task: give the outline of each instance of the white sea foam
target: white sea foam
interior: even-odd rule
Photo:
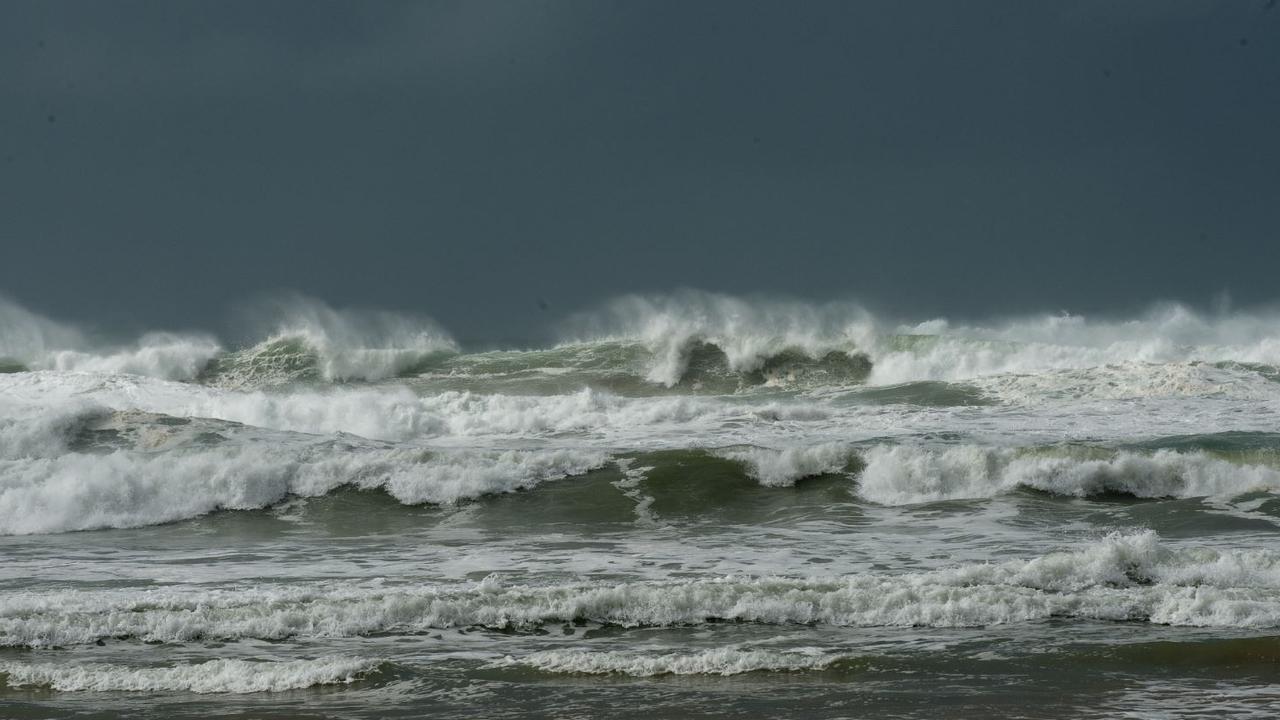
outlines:
[[[1237,403],[1232,397],[1152,398],[1118,411],[1112,402],[1090,398],[1057,403],[1051,412],[1025,412],[1017,405],[965,408],[872,405],[845,402],[839,395],[808,395],[780,401],[770,396],[729,398],[689,396],[625,397],[589,389],[549,397],[448,391],[422,396],[401,385],[294,389],[287,392],[237,391],[131,376],[43,372],[0,374],[0,430],[6,420],[17,423],[45,422],[39,417],[88,404],[122,411],[134,409],[171,416],[215,418],[269,429],[318,434],[349,433],[372,439],[466,445],[545,442],[568,437],[606,447],[638,450],[666,447],[722,447],[738,444],[780,447],[981,429],[987,437],[1025,443],[1030,438],[1048,440],[1110,438],[1145,438],[1203,432],[1205,428],[1257,431],[1274,430],[1280,399]],[[1258,378],[1254,384],[1271,388],[1280,389],[1280,384]]]
[[[200,333],[181,334],[162,332],[147,333],[132,343],[114,344],[91,341],[86,334],[75,328],[37,315],[0,297],[0,359],[16,360],[29,368],[69,371],[134,374],[177,380],[192,380],[223,349],[212,336]]]
[[[221,508],[236,509],[261,508],[287,495],[294,463],[280,461],[276,453],[262,449],[238,448],[183,456],[139,457],[122,451],[105,455],[69,454],[54,458],[0,460],[0,534],[44,533],[105,527],[127,527],[162,523],[198,516]]]
[[[1089,318],[1077,315],[1033,315],[980,325],[962,325],[943,319],[901,324],[878,317],[851,303],[808,304],[789,300],[746,299],[690,290],[662,296],[628,296],[613,301],[598,312],[579,316],[569,321],[570,333],[588,344],[600,340],[641,342],[652,356],[645,375],[653,382],[672,387],[684,377],[693,347],[702,341],[721,348],[732,371],[756,370],[782,351],[795,350],[817,357],[831,350],[866,354],[871,360],[873,384],[895,384],[923,380],[955,381],[995,375],[1026,374],[1134,363],[1233,362],[1280,366],[1280,313],[1273,309],[1204,313],[1176,304],[1156,305],[1137,317],[1121,320]],[[434,353],[458,350],[448,334],[429,319],[390,312],[335,309],[313,299],[294,295],[256,304],[246,315],[265,342],[239,354],[249,359],[276,340],[295,339],[315,353],[320,377],[330,380],[377,379],[396,376]],[[220,350],[219,343],[207,334],[178,335],[155,333],[121,346],[90,342],[82,331],[31,312],[11,302],[0,300],[0,355],[36,368],[134,373],[181,380],[191,380]],[[251,386],[256,380],[231,370],[221,380],[228,385]]]
[[[782,487],[794,485],[796,481],[807,477],[844,472],[854,456],[853,449],[849,445],[841,443],[827,443],[811,446],[798,446],[776,449],[756,447],[732,448],[717,451],[716,455],[741,462],[746,466],[748,474],[765,486]]]
[[[653,361],[647,372],[648,380],[672,387],[685,375],[692,346],[699,342],[711,343],[724,352],[731,371],[758,370],[767,359],[787,349],[799,349],[815,357],[831,350],[850,351],[866,345],[874,335],[875,321],[869,313],[849,303],[814,305],[791,301],[750,301],[718,294],[688,291],[665,296],[627,296],[611,302],[602,312],[573,318],[571,331],[582,337],[642,340],[653,352]]]
[[[432,461],[412,469],[398,468],[378,484],[403,503],[450,503],[490,494],[512,492],[533,487],[543,482],[582,474],[605,465],[610,459],[608,454],[601,451],[557,449],[540,451],[456,452],[437,455]]]
[[[635,458],[618,458],[615,462],[622,475],[620,479],[612,483],[622,493],[635,502],[634,512],[636,517],[636,524],[645,527],[657,527],[663,524],[651,509],[656,498],[643,492],[641,484],[649,472],[653,470],[653,466],[632,467]]]
[[[817,578],[739,577],[613,584],[507,585],[494,579],[471,585],[306,585],[243,587],[232,589],[186,588],[14,591],[0,594],[0,645],[40,647],[74,645],[115,637],[164,642],[240,638],[337,637],[473,626],[516,628],[580,620],[629,626],[695,625],[715,620],[778,624],[968,627],[1041,620],[1052,617],[1213,627],[1280,628],[1280,556],[1272,551],[1223,551],[1169,547],[1150,532],[1109,536],[1072,550],[994,564],[982,563],[926,572]]]
[[[389,447],[352,438],[334,440],[266,431],[210,421],[183,421],[134,413],[108,413],[92,408],[53,416],[41,424],[14,422],[0,428],[0,534],[46,533],[96,528],[150,525],[196,517],[220,509],[259,509],[278,502],[290,495],[321,496],[343,485],[383,490],[403,503],[452,503],[485,495],[531,488],[544,481],[580,474],[609,462],[609,454],[599,450],[562,448],[519,450],[428,450],[410,447]],[[83,432],[100,433],[110,440],[90,453],[71,448]]]
[[[1152,364],[1225,361],[1280,365],[1280,312],[1270,310],[1202,313],[1178,304],[1157,304],[1138,317],[1119,321],[1065,314],[1025,316],[983,325],[963,325],[940,319],[897,325],[850,303],[807,304],[783,300],[748,299],[691,291],[662,296],[629,296],[614,301],[598,312],[574,319],[570,333],[579,338],[640,341],[649,348],[653,359],[647,372],[650,380],[670,387],[680,381],[687,369],[690,351],[696,342],[711,343],[725,352],[731,370],[756,370],[769,358],[791,348],[816,357],[830,350],[866,354],[872,362],[871,384],[888,385],[925,380],[957,381],[989,376],[1087,368],[1128,363]]]
[[[268,662],[253,662],[235,659],[217,659],[201,663],[154,667],[138,667],[99,663],[34,663],[14,662],[0,663],[0,673],[6,676],[9,687],[42,686],[61,691],[120,692],[161,692],[224,693],[234,694],[287,691],[321,685],[350,683],[379,666],[378,661],[355,657],[330,656],[316,659]]]
[[[1199,362],[1162,364],[1127,362],[1079,369],[1049,370],[1032,374],[1004,374],[975,379],[969,383],[990,397],[1009,403],[1028,405],[1057,401],[1088,400],[1117,400],[1151,398],[1216,398],[1247,401],[1280,401],[1280,383],[1271,382],[1259,377],[1258,373],[1245,368],[1221,367]]]
[[[925,379],[956,380],[1003,374],[1023,374],[1131,363],[1149,364],[1226,361],[1280,365],[1280,311],[1203,314],[1177,304],[1156,305],[1141,317],[1122,321],[1092,320],[1075,314],[1033,316],[985,326],[959,326],[942,319],[895,328],[897,335],[915,337],[911,343],[882,336],[871,353],[873,362],[872,383],[889,384]]]
[[[0,533],[25,533],[143,525],[183,519],[222,509],[261,508],[291,495],[319,495],[344,485],[383,489],[404,503],[449,503],[486,494],[531,488],[543,481],[587,472],[620,451],[696,447],[732,438],[761,438],[754,446],[729,446],[718,454],[741,462],[763,485],[784,486],[809,476],[850,471],[855,451],[865,464],[857,480],[862,497],[885,505],[989,497],[1021,487],[1078,497],[1117,492],[1144,497],[1217,496],[1280,488],[1280,478],[1272,466],[1234,462],[1197,452],[1032,451],[984,445],[937,446],[884,445],[853,448],[846,442],[825,439],[902,417],[896,409],[835,408],[794,421],[762,416],[752,404],[690,397],[626,398],[586,390],[566,396],[534,397],[447,392],[422,398],[401,387],[281,393],[237,392],[135,377],[45,372],[0,377]],[[914,422],[948,422],[946,412],[910,414]],[[115,439],[100,446],[81,448],[85,435]],[[396,446],[349,437],[344,432],[403,442]],[[1009,431],[1025,432],[1025,419],[1013,416]],[[526,441],[521,450],[509,449],[512,436]],[[816,441],[798,444],[795,432]],[[418,443],[425,438],[443,444],[432,447]]]
[[[144,378],[81,374],[25,373],[18,375],[0,375],[0,407],[7,416],[82,402],[88,398],[100,405],[119,410],[135,409],[179,417],[208,417],[273,429],[322,434],[349,433],[369,438],[397,441],[438,437],[479,438],[490,436],[538,436],[650,426],[690,427],[702,418],[714,422],[751,416],[751,409],[728,406],[712,398],[678,397],[627,398],[588,389],[564,395],[546,396],[499,395],[449,391],[420,397],[404,386],[340,388],[282,393],[232,391]]]
[[[427,318],[385,311],[332,308],[318,300],[299,295],[288,295],[261,302],[251,308],[251,324],[263,331],[267,339],[258,345],[241,352],[244,361],[222,380],[231,384],[252,386],[260,378],[236,376],[236,370],[253,375],[255,356],[279,341],[296,341],[315,354],[320,376],[327,381],[360,380],[376,380],[395,376],[435,353],[457,351],[457,345],[439,325]]]
[[[254,386],[265,379],[252,376],[259,370],[270,371],[266,361],[255,363],[255,356],[279,340],[293,340],[315,354],[318,374],[325,380],[374,380],[394,376],[434,353],[456,351],[457,347],[447,333],[431,320],[398,313],[331,308],[318,300],[295,295],[259,303],[246,314],[252,325],[262,328],[266,340],[229,358],[220,382],[233,386]],[[91,341],[87,334],[71,326],[53,321],[0,298],[0,359],[16,360],[29,368],[74,372],[121,373],[184,381],[194,380],[225,350],[216,338],[206,333],[179,334],[163,332],[149,332],[133,342],[115,344]]]
[[[1222,678],[1184,676],[1164,679],[1145,679],[1097,698],[1095,707],[1107,717],[1131,720],[1214,720],[1225,717],[1234,720],[1273,720],[1280,705],[1280,690],[1273,682],[1254,683],[1248,677],[1226,679]]]
[[[314,448],[233,446],[200,451],[149,455],[126,451],[103,454],[68,453],[55,458],[0,460],[0,534],[48,533],[97,528],[153,525],[196,517],[221,509],[261,509],[292,495],[319,496],[344,485],[383,490],[401,502],[449,504],[490,494],[512,492],[600,467],[608,461],[608,455],[600,451],[548,450],[427,453],[407,450],[324,451]]]
[[[1122,451],[1103,459],[1038,454],[1020,450],[979,446],[926,447],[906,446],[876,446],[862,453],[866,464],[859,477],[859,493],[864,498],[881,504],[898,505],[946,500],[990,497],[1022,487],[1063,495],[1083,497],[1108,493],[1122,493],[1142,497],[1203,497],[1280,490],[1280,471],[1270,466],[1234,463],[1199,452],[1177,452],[1163,449],[1149,455]]]
[[[664,675],[717,675],[726,676],[759,671],[795,671],[823,669],[840,660],[851,656],[835,654],[813,648],[782,650],[760,650],[726,647],[693,652],[644,653],[628,651],[592,651],[573,649],[544,651],[518,657],[509,656],[491,665],[495,667],[525,666],[551,673],[618,674],[640,677]]]
[[[223,351],[220,345],[212,336],[191,334],[152,333],[145,335],[133,344],[97,351],[69,350],[52,351],[33,363],[34,367],[70,372],[121,373],[184,381],[195,379],[212,359]]]

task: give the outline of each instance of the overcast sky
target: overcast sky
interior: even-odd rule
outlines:
[[[901,316],[1012,314],[1032,310],[1123,311],[1163,297],[1202,303],[1225,290],[1240,304],[1274,300],[1280,275],[1280,10],[1274,0],[1205,0],[677,2],[65,2],[8,0],[0,5],[0,292],[42,312],[86,323],[179,328],[216,326],[237,301],[284,288],[342,304],[408,310],[435,317],[462,339],[511,336],[616,294],[678,288],[859,300]]]

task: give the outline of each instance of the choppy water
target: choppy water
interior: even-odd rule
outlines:
[[[768,715],[782,717],[1275,717],[1280,697],[1280,313],[1200,314],[1172,305],[1123,321],[1043,316],[977,326],[887,323],[851,306],[748,301],[694,293],[621,301],[569,324],[563,344],[535,350],[464,351],[433,323],[381,313],[345,313],[295,299],[279,310],[261,340],[229,348],[211,335],[155,334],[113,345],[10,305],[0,306],[0,688],[4,717],[543,717]]]

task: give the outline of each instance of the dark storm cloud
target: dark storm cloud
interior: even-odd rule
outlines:
[[[1273,299],[1280,202],[1280,14],[1263,2],[586,3],[490,2],[390,3],[7,3],[0,7],[0,244],[0,289],[34,307],[73,318],[142,325],[209,325],[237,300],[286,287],[333,301],[426,311],[466,338],[529,334],[531,325],[614,294],[691,286],[715,290],[858,298],[903,314],[976,314],[1064,308],[1092,311],[1174,297],[1199,302],[1225,289],[1245,303]]]
[[[7,83],[27,92],[57,97],[117,95],[179,99],[187,95],[245,97],[268,90],[343,92],[426,82],[444,85],[482,80],[496,62],[555,43],[574,19],[567,7],[539,3],[309,4],[268,2],[254,6],[232,3],[156,3],[32,4],[7,29],[6,64],[15,70],[6,77]],[[33,40],[39,53],[29,52]]]

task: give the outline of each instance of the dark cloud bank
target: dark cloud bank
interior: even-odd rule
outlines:
[[[1119,313],[1162,297],[1202,303],[1227,290],[1240,304],[1272,301],[1280,256],[1280,11],[1263,2],[1009,2],[507,2],[357,3],[7,2],[0,6],[0,291],[44,313],[115,326],[213,326],[246,297],[286,288],[345,303],[426,312],[464,338],[526,336],[547,320],[618,294],[691,286],[713,291],[856,299],[899,314],[964,316],[1050,309]]]

